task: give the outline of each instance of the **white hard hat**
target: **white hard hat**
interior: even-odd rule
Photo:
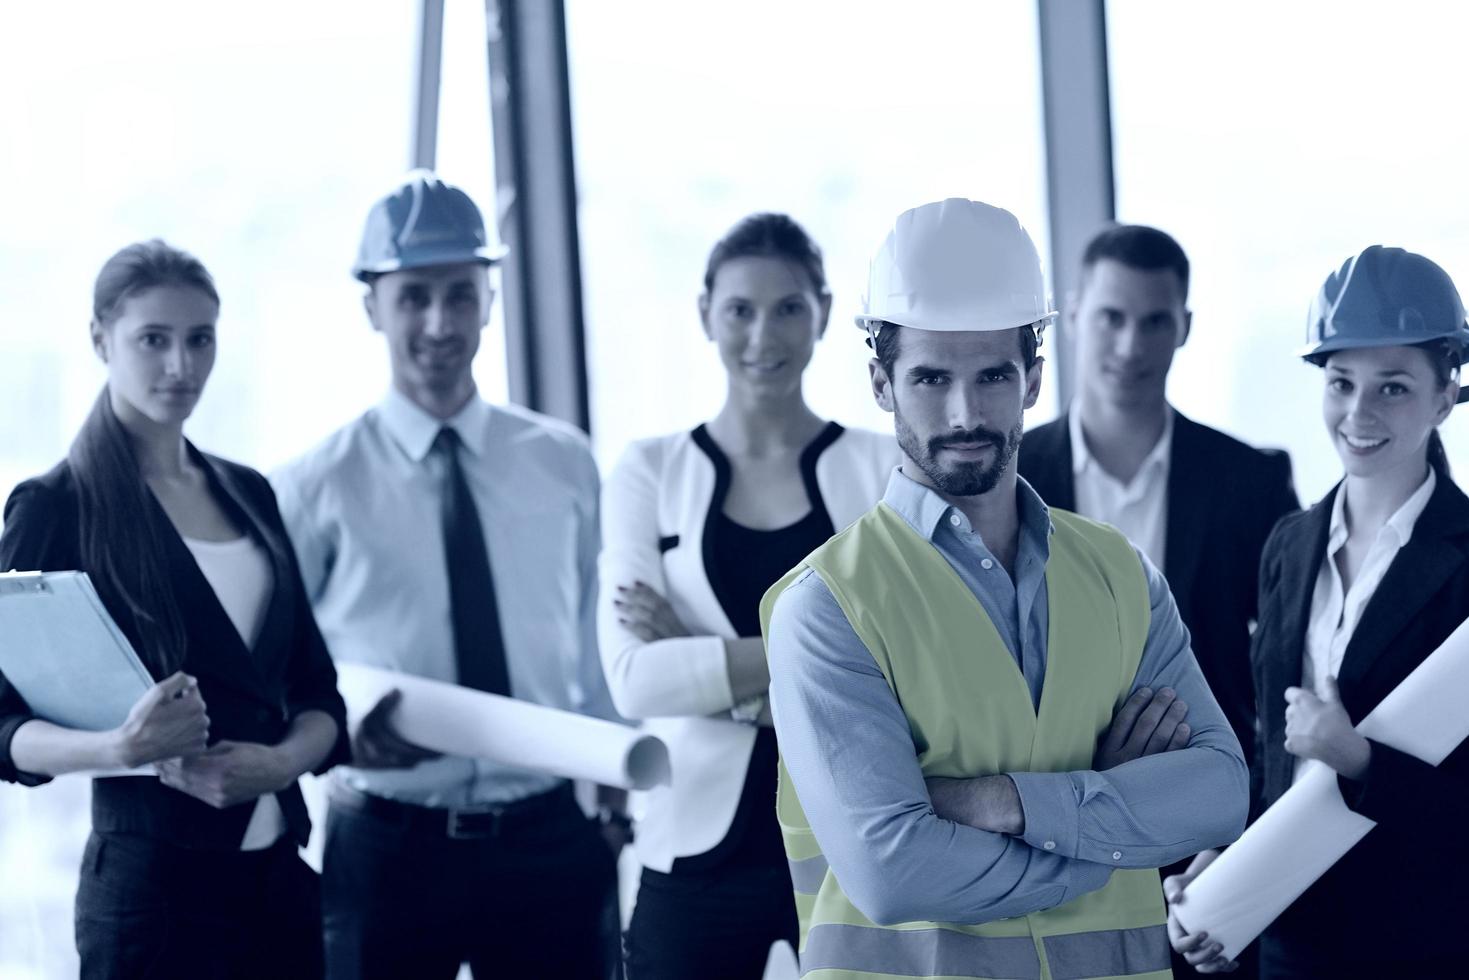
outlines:
[[[884,321],[918,329],[936,331],[994,331],[1015,328],[1051,319],[1057,312],[1049,308],[1039,256],[1031,238],[1012,213],[1000,208],[965,199],[954,198],[909,209],[900,215],[871,262],[867,291],[856,324],[870,331]]]

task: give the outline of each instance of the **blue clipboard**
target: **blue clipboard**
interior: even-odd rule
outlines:
[[[39,718],[70,728],[94,731],[110,730],[124,723],[133,705],[155,682],[101,601],[86,573],[74,572],[13,572],[0,574],[0,671]]]

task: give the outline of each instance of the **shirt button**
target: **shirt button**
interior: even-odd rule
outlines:
[[[950,515],[950,524],[956,527],[960,526],[961,522],[960,516],[956,515]]]
[[[990,570],[994,565],[994,561],[988,558],[986,558],[981,561],[981,565],[983,569]]]
[[[1047,840],[1043,844],[1043,848],[1048,851],[1053,851],[1056,846],[1056,842]]]
[[[1119,851],[1114,851],[1112,854],[1112,858],[1114,861],[1122,859],[1122,853]]]

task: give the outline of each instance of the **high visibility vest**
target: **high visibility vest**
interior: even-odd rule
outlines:
[[[918,764],[926,777],[968,777],[1019,771],[1055,772],[1091,769],[1097,741],[1132,688],[1151,615],[1146,579],[1133,548],[1119,532],[1064,511],[1050,511],[1055,530],[1046,571],[1049,611],[1047,667],[1038,714],[1022,673],[980,603],[941,554],[888,505],[880,504],[812,554],[765,595],[761,612],[767,639],[771,612],[780,593],[808,566],[822,579],[880,668],[908,719]],[[900,976],[1043,980],[1155,979],[1171,977],[1164,902],[1157,870],[1115,870],[1106,886],[1054,908],[981,924],[914,922],[880,927],[864,916],[847,898],[823,857],[782,760],[776,806],[793,879],[800,926],[800,960],[803,977],[836,980]]]

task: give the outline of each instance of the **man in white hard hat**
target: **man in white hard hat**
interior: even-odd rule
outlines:
[[[880,976],[1014,978],[1166,977],[1170,975],[1164,904],[1155,868],[1241,832],[1247,807],[1248,777],[1240,746],[1200,674],[1167,586],[1148,559],[1112,529],[1048,507],[1014,472],[1024,410],[1034,405],[1042,379],[1037,333],[1050,317],[1038,257],[1027,233],[1009,212],[972,201],[950,200],[905,211],[874,258],[861,324],[875,340],[870,380],[877,403],[892,413],[903,457],[882,503],[822,547],[767,594],[764,605],[773,711],[783,757],[778,805],[802,926],[801,968],[824,979]]]
[[[560,708],[615,719],[595,643],[596,560],[599,547],[597,472],[584,435],[572,427],[514,406],[492,406],[478,396],[471,369],[494,298],[488,271],[505,253],[488,239],[480,211],[464,192],[421,170],[371,209],[354,273],[364,284],[367,318],[387,343],[393,385],[383,401],[274,476],[274,483],[322,632],[334,657],[442,680]],[[601,833],[581,812],[568,782],[542,773],[427,752],[399,738],[389,723],[393,694],[365,717],[353,738],[354,767],[342,769],[333,784],[322,872],[328,976],[453,978],[466,960],[476,976],[604,976],[600,924],[614,861]]]

